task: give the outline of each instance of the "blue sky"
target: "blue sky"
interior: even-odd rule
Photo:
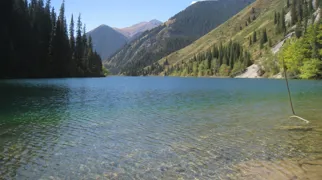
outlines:
[[[72,12],[76,17],[80,12],[82,15],[82,20],[86,25],[88,31],[93,29],[98,26],[102,24],[108,25],[112,27],[116,27],[120,28],[129,26],[139,22],[152,20],[153,19],[157,19],[164,22],[177,13],[187,7],[191,4],[193,0],[65,0],[66,6],[66,14],[67,22],[69,22]],[[52,4],[55,8],[57,12],[58,11],[63,0],[52,0]]]

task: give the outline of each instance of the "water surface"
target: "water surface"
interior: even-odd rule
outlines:
[[[300,121],[287,119],[291,113],[285,83],[281,80],[214,79],[202,78],[168,78],[158,77],[152,78],[112,77],[97,79],[23,80],[0,81],[0,179],[150,179],[228,179],[239,173],[235,167],[243,162],[254,161],[274,162],[285,159],[316,157],[322,155],[322,118],[322,81],[290,81],[296,113],[312,121],[310,125],[306,125]],[[279,128],[287,126],[312,126],[314,130],[306,131],[299,130],[291,131]]]

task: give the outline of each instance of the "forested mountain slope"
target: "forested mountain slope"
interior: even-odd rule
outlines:
[[[280,72],[283,68],[282,60],[285,60],[288,71],[292,77],[301,78],[318,78],[322,76],[322,54],[320,49],[322,46],[322,28],[320,18],[321,14],[320,8],[322,4],[320,0],[315,1],[309,0],[258,0],[217,28],[188,46],[163,58],[159,62],[145,68],[146,75],[161,75],[188,76],[234,76],[244,71],[249,63],[249,56],[240,56],[239,46],[235,47],[231,45],[235,43],[242,45],[241,50],[250,54],[250,58],[261,67],[259,74],[265,77],[271,77]],[[274,46],[292,34],[295,35],[276,56],[277,51]],[[315,25],[311,24],[315,21]]]
[[[207,1],[195,3],[173,17],[169,19],[166,23],[142,34],[138,39],[127,45],[107,61],[103,63],[114,73],[121,73],[127,75],[143,75],[144,73],[143,68],[152,64],[163,57],[190,44],[197,39],[207,33],[221,24],[237,13],[252,2],[255,0],[219,0],[217,1]]]
[[[275,31],[276,27],[274,24],[274,12],[280,12],[286,5],[286,1],[282,0],[258,0],[240,12],[223,24],[199,39],[190,45],[163,58],[158,62],[161,66],[166,60],[169,65],[163,68],[163,72],[166,72],[168,67],[179,65],[189,61],[197,56],[202,56],[212,50],[213,46],[220,46],[220,44],[224,44],[230,41],[238,42],[240,44],[246,49],[247,48],[250,53],[253,60],[259,58],[260,54],[259,41],[260,35],[264,29],[270,40],[271,44],[274,44],[280,40],[283,36],[282,34],[276,34]],[[254,33],[256,37],[254,41]]]

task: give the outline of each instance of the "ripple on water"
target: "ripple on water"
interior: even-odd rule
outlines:
[[[279,81],[262,80],[258,81],[246,80],[159,78],[110,78],[108,79],[87,79],[47,80],[0,82],[1,89],[0,98],[0,137],[0,177],[7,179],[74,179],[181,179],[255,179],[266,178],[269,173],[278,178],[308,177],[313,179],[319,176],[320,157],[322,144],[321,101],[322,84],[314,81],[291,81],[296,109],[300,115],[310,119],[314,128],[309,131],[291,131],[280,127],[303,126],[302,122],[288,120],[289,110],[284,84]]]

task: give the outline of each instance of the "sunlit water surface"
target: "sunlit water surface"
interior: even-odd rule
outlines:
[[[234,167],[238,164],[253,160],[272,162],[285,159],[314,157],[322,154],[322,119],[322,81],[290,81],[296,113],[311,121],[310,125],[295,119],[288,119],[291,112],[284,80],[205,79],[189,78],[166,78],[160,77],[150,78],[110,77],[112,78],[90,79],[32,80],[16,80],[0,81],[0,179],[147,179],[230,179],[237,173]],[[291,131],[280,128],[286,126],[311,126],[315,129],[306,131],[298,130]]]

